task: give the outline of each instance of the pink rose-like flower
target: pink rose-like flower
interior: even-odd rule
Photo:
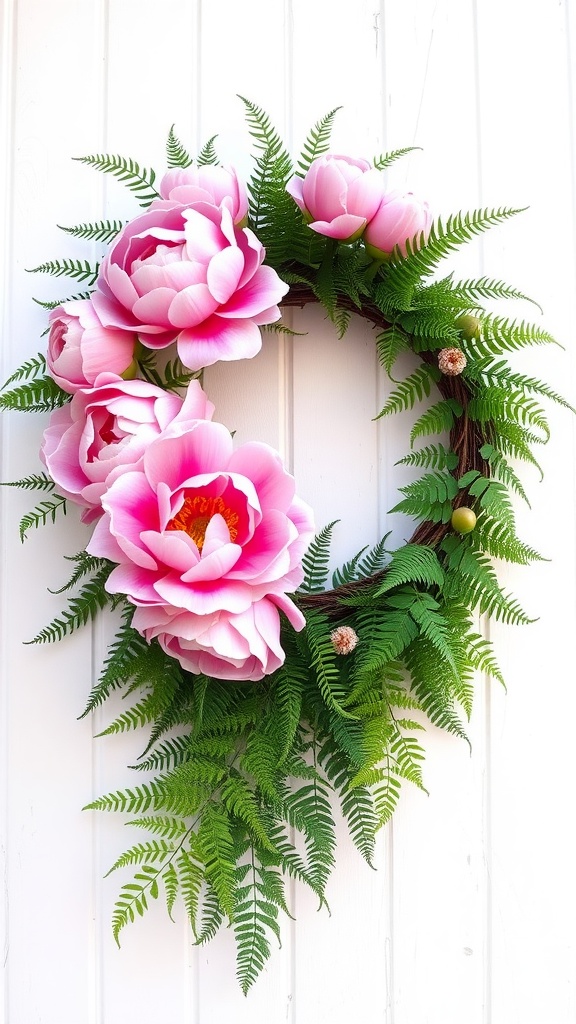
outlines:
[[[52,310],[49,317],[50,327],[47,354],[47,363],[50,373],[61,388],[71,394],[82,388],[92,386],[100,373],[109,372],[120,376],[128,370],[133,361],[136,336],[123,330],[103,327],[90,299],[70,301]]]
[[[160,193],[162,200],[188,207],[199,203],[228,208],[235,224],[240,224],[246,220],[248,209],[248,199],[245,185],[237,176],[235,170],[218,166],[206,165],[201,167],[173,168],[164,175],[160,183]]]
[[[428,236],[432,221],[428,203],[417,198],[411,193],[402,194],[398,192],[393,192],[385,196],[379,208],[364,233],[363,240],[370,255],[376,258],[389,255],[397,244],[402,254],[406,256],[406,241],[416,239],[415,243],[417,247],[421,235]]]
[[[260,325],[272,323],[281,316],[277,304],[288,289],[272,267],[262,265],[266,252],[251,230],[235,227],[229,209],[201,204],[203,211],[160,200],[151,209],[126,225],[111,247],[101,266],[97,289],[92,298],[100,319],[106,326],[136,332],[144,346],[161,350],[176,340],[179,357],[187,368],[196,370],[222,360],[253,357],[261,348]]]
[[[293,478],[284,470],[279,455],[265,444],[247,443],[234,451],[230,434],[223,425],[199,420],[183,431],[171,431],[150,443],[137,470],[118,475],[101,500],[105,513],[97,523],[87,551],[117,563],[106,584],[108,592],[124,594],[137,606],[132,625],[149,640],[156,638],[165,651],[193,673],[203,672],[219,678],[257,680],[276,669],[285,659],[280,644],[280,611],[284,612],[294,628],[302,629],[305,618],[287,596],[303,581],[302,557],[313,535],[312,510],[295,496]]]
[[[197,381],[190,382],[185,399],[142,380],[125,381],[103,373],[97,380],[95,388],[78,390],[68,404],[52,412],[43,440],[40,456],[48,471],[63,496],[84,508],[82,520],[90,523],[102,514],[101,496],[116,477],[139,464],[148,445],[170,426],[177,429],[201,418],[211,419],[214,409]]]
[[[346,242],[351,242],[359,237],[378,209],[384,194],[383,176],[365,160],[335,155],[325,155],[314,160],[303,179],[295,175],[288,183],[287,189],[308,221],[311,229],[323,235]]]

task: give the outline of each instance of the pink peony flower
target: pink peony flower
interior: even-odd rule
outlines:
[[[52,412],[43,440],[40,456],[49,473],[63,496],[84,507],[82,518],[85,522],[91,522],[102,514],[101,499],[104,492],[117,476],[139,465],[149,443],[169,426],[179,429],[201,418],[211,418],[214,409],[197,381],[190,382],[185,399],[141,380],[124,381],[103,373],[97,380],[95,388],[78,390],[69,404]]]
[[[187,207],[200,203],[228,208],[235,224],[242,224],[246,220],[248,212],[248,199],[245,185],[237,176],[234,170],[219,166],[208,165],[200,167],[175,168],[168,171],[163,177],[160,184],[160,194],[163,200]]]
[[[391,192],[383,199],[379,208],[364,233],[363,240],[369,253],[375,258],[381,258],[390,254],[397,244],[402,254],[406,255],[406,240],[413,240],[417,247],[422,233],[426,239],[433,221],[427,202],[419,200],[411,193],[402,194],[398,192]]]
[[[349,243],[360,237],[367,224],[375,214],[383,198],[384,190],[382,174],[363,159],[354,159],[346,156],[326,155],[315,159],[303,179],[295,175],[288,183],[287,189],[309,222],[309,226],[318,233]]]
[[[108,327],[137,332],[142,343],[152,349],[164,348],[176,340],[179,357],[187,368],[196,370],[222,360],[253,357],[261,348],[260,325],[272,323],[281,316],[277,304],[288,289],[272,267],[262,266],[265,250],[251,230],[235,227],[229,209],[202,204],[202,211],[159,199],[149,210],[126,225],[111,247],[101,266],[97,289],[92,298],[101,321]]]
[[[119,376],[129,369],[133,361],[136,338],[135,334],[113,328],[107,328],[102,325],[90,299],[70,301],[52,310],[49,317],[50,327],[47,355],[47,365],[52,376],[62,389],[70,393],[93,385],[97,376],[103,372],[111,372]]]
[[[223,425],[199,420],[182,430],[171,430],[150,443],[138,468],[118,475],[101,500],[105,513],[97,523],[87,551],[117,563],[107,582],[108,592],[125,594],[137,607],[132,624],[149,640],[156,638],[164,650],[191,672],[204,672],[219,678],[257,680],[276,669],[285,659],[280,644],[280,611],[284,612],[295,629],[303,628],[304,617],[286,595],[297,588],[303,577],[301,561],[313,533],[312,511],[294,495],[294,479],[284,470],[279,455],[265,444],[248,443],[233,451],[231,435]]]

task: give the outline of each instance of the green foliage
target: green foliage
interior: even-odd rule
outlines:
[[[46,361],[45,356],[39,352],[37,356],[27,361],[9,377],[0,390],[4,390],[12,384],[24,379],[34,378],[45,375],[46,365]]]
[[[27,412],[48,412],[60,407],[70,400],[70,395],[61,389],[50,376],[41,376],[0,394],[0,409]]]
[[[184,168],[188,167],[193,163],[193,159],[183,145],[174,131],[174,124],[170,129],[166,145],[167,164],[168,168],[172,168],[179,167]]]
[[[342,107],[336,107],[326,114],[311,130],[305,141],[301,155],[297,162],[298,171],[303,175],[305,175],[313,161],[328,151],[330,146],[330,138],[334,120],[337,113]]]
[[[66,515],[66,499],[61,496],[56,495],[53,500],[46,500],[42,501],[29,513],[22,518],[19,525],[20,540],[24,541],[29,531],[46,525],[49,521],[55,524],[56,518],[61,514]]]
[[[69,276],[81,282],[86,282],[92,286],[97,280],[99,266],[91,264],[87,261],[67,259],[59,260],[49,261],[29,270],[28,273],[43,273],[58,277],[63,276]]]
[[[215,140],[218,136],[214,135],[204,144],[198,156],[197,161],[197,166],[213,165],[217,165],[219,162],[214,145]]]
[[[156,176],[154,171],[141,168],[139,164],[130,158],[126,159],[118,155],[97,154],[74,159],[104,173],[111,174],[124,184],[130,190],[135,193],[141,207],[147,208],[154,199],[159,198],[159,194],[154,187]]]
[[[122,229],[126,222],[119,220],[103,220],[93,223],[84,223],[71,227],[66,227],[59,225],[60,229],[71,236],[84,239],[97,241],[106,244],[113,240]]]

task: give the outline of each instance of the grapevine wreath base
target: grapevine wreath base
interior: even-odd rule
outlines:
[[[480,210],[433,223],[426,203],[386,189],[384,172],[406,149],[368,161],[328,153],[333,110],[312,129],[295,166],[264,111],[243,100],[256,153],[248,188],[218,162],[212,138],[194,162],[172,130],[167,143],[168,172],[160,180],[131,160],[99,154],[82,161],[125,182],[143,209],[129,221],[100,221],[63,230],[106,247],[100,264],[63,258],[34,269],[83,283],[89,290],[49,304],[48,352],[28,360],[3,387],[2,408],[50,414],[40,453],[45,468],[12,484],[47,494],[21,522],[21,535],[62,516],[69,501],[81,506],[88,543],[72,557],[68,607],[32,640],[38,644],[62,639],[105,608],[118,609],[121,623],[83,714],[87,714],[120,689],[128,706],[104,733],[146,728],[150,734],[137,766],[138,784],[95,799],[89,808],[121,812],[145,835],[110,868],[131,870],[115,904],[114,936],[163,893],[170,916],[181,897],[197,944],[211,940],[222,923],[235,931],[238,982],[246,993],[270,955],[270,939],[280,939],[279,917],[289,913],[285,880],[293,877],[313,889],[322,908],[335,859],[335,808],[337,804],[360,854],[371,864],[376,834],[394,813],[403,779],[422,787],[419,715],[463,738],[476,670],[501,678],[491,646],[473,627],[480,612],[510,624],[530,621],[515,599],[500,589],[491,558],[527,564],[541,556],[517,537],[511,495],[527,498],[515,466],[522,460],[538,466],[532,449],[549,438],[541,397],[567,405],[550,387],[511,368],[504,353],[553,340],[540,326],[501,317],[484,308],[484,300],[527,299],[520,291],[487,277],[458,281],[437,272],[452,250],[518,211]],[[203,368],[222,359],[251,358],[261,346],[261,327],[292,333],[278,321],[281,308],[320,302],[341,338],[354,312],[373,324],[379,361],[391,379],[398,354],[411,350],[418,367],[395,386],[379,417],[411,408],[424,397],[431,401],[413,425],[404,464],[421,469],[394,509],[417,521],[411,541],[390,552],[386,538],[356,554],[327,581],[331,523],[314,535],[312,510],[298,498],[277,453],[256,441],[236,448],[200,384]]]

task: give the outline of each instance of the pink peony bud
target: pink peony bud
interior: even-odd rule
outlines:
[[[163,177],[160,184],[161,205],[165,205],[165,201],[187,207],[202,203],[229,208],[234,224],[244,226],[248,212],[248,199],[245,185],[238,177],[234,169],[210,165],[200,167],[172,168]]]
[[[397,244],[404,257],[406,253],[406,242],[414,239],[413,246],[418,246],[421,233],[426,239],[431,228],[432,219],[427,202],[419,200],[411,193],[402,194],[398,192],[393,192],[384,197],[378,210],[370,222],[364,234],[364,241],[369,254],[376,259],[387,258]]]
[[[299,207],[312,230],[320,234],[345,242],[352,242],[361,236],[367,224],[377,211],[384,195],[383,175],[365,160],[333,155],[325,155],[314,160],[304,178],[295,176],[288,182],[287,190]]]

